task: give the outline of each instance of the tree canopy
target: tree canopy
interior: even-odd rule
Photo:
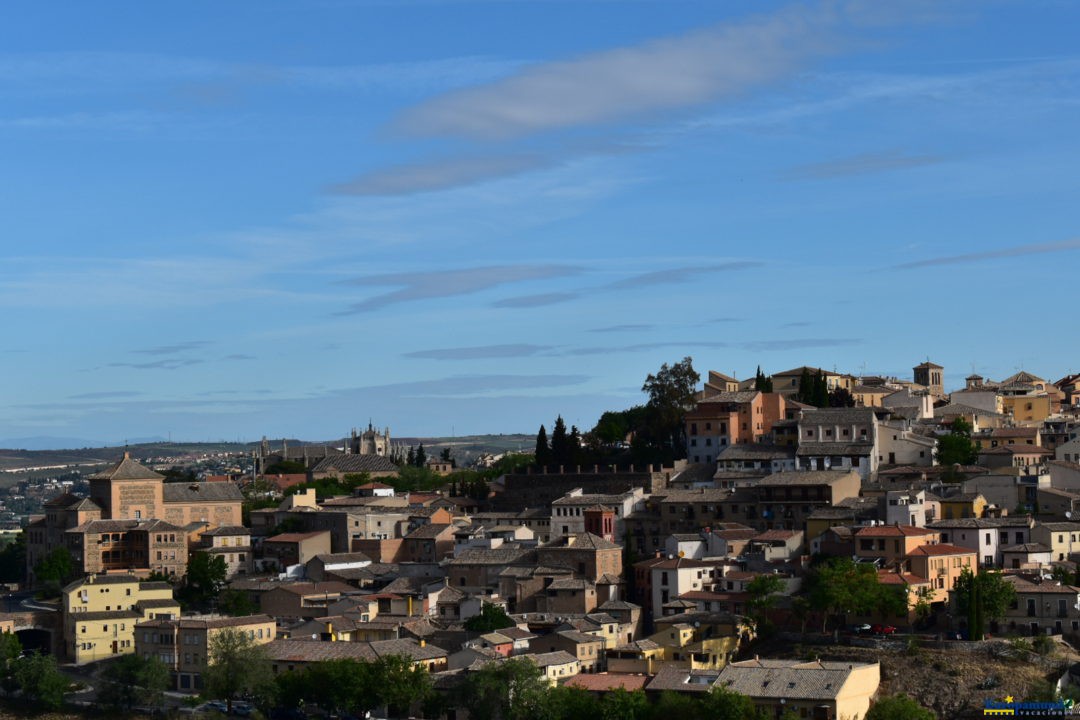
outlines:
[[[697,385],[701,377],[693,368],[691,357],[687,357],[671,366],[664,362],[657,374],[649,374],[641,389],[649,398],[646,405],[645,430],[649,441],[662,448],[670,449],[678,458],[685,455],[685,432],[683,421],[686,411],[693,406]]]
[[[137,706],[156,706],[160,704],[163,693],[169,687],[170,672],[167,666],[155,657],[142,657],[134,653],[124,655],[108,663],[101,674],[101,682],[98,688],[98,700],[102,705],[117,711],[128,712]]]
[[[233,629],[223,629],[213,634],[209,641],[207,665],[203,673],[206,694],[212,698],[221,698],[227,702],[229,715],[231,714],[233,701],[242,695],[263,693],[271,681],[270,664],[264,647],[257,643],[245,632]]]
[[[480,614],[467,619],[464,625],[465,629],[475,632],[491,632],[496,630],[513,626],[514,622],[502,607],[491,603],[483,602]]]
[[[963,417],[958,417],[953,422],[948,434],[938,439],[937,456],[940,465],[973,465],[978,459],[978,447],[971,437],[972,426]]]
[[[896,694],[878,699],[872,706],[866,716],[866,720],[936,720],[935,714],[922,706],[906,695]]]
[[[975,574],[968,568],[964,568],[954,587],[958,613],[966,617],[970,640],[981,640],[985,637],[986,627],[989,622],[1004,616],[1006,610],[1015,598],[1015,588],[1005,580],[1002,573],[981,569]]]

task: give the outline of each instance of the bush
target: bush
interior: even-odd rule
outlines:
[[[1033,650],[1040,655],[1044,656],[1049,654],[1052,651],[1054,643],[1048,635],[1041,633],[1033,637],[1031,645]]]

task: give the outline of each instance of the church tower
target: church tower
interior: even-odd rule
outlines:
[[[943,366],[938,365],[927,360],[927,361],[913,368],[913,378],[915,383],[922,385],[928,388],[931,395],[938,397],[944,397],[943,376]]]

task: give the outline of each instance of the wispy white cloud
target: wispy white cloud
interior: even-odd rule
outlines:
[[[398,290],[381,294],[353,304],[344,314],[349,314],[373,311],[395,304],[425,299],[441,298],[471,294],[503,285],[538,280],[565,277],[581,273],[583,268],[566,265],[542,264],[531,265],[510,265],[488,266],[415,273],[397,273],[356,278],[342,283],[353,286],[401,286]]]
[[[210,344],[210,341],[200,340],[196,340],[133,350],[132,353],[151,355],[172,355],[183,352],[200,349]]]
[[[911,154],[893,151],[869,153],[798,166],[790,169],[783,177],[789,180],[804,180],[829,179],[926,166],[940,163],[944,161],[943,157],[936,155]]]
[[[495,155],[441,159],[429,162],[398,166],[370,173],[352,181],[332,186],[330,192],[346,195],[397,195],[445,189],[518,174],[551,166],[555,162],[553,158],[541,154],[527,153],[513,153],[499,156]]]
[[[496,345],[449,348],[441,348],[416,351],[405,353],[404,357],[412,358],[442,360],[461,360],[503,358],[516,358],[533,356],[551,349],[551,346],[530,344],[502,344]]]
[[[526,68],[512,76],[483,86],[455,91],[412,108],[401,117],[397,127],[416,135],[449,135],[485,139],[515,137],[540,132],[591,125],[655,112],[688,108],[753,89],[801,70],[807,62],[835,52],[842,44],[840,31],[850,15],[845,4],[828,3],[810,7],[794,5],[769,15],[627,47],[600,52],[574,60],[544,63]]]
[[[1046,254],[1080,250],[1080,239],[1072,239],[1064,241],[1023,245],[994,250],[989,250],[950,256],[931,258],[894,265],[891,269],[913,269],[937,266],[974,263],[992,259],[1007,258]]]

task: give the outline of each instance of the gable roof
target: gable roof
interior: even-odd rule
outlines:
[[[327,472],[333,470],[345,473],[380,472],[398,472],[398,466],[384,456],[365,454],[344,454],[329,456],[318,462],[312,469],[312,473]]]
[[[88,480],[163,480],[164,476],[157,473],[131,458],[129,453],[125,452],[123,458],[118,462],[106,469],[89,476]]]

